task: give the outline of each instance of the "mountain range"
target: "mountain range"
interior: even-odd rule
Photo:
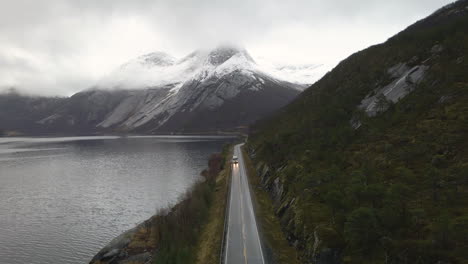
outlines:
[[[270,71],[262,69],[245,49],[232,46],[220,46],[213,49],[197,50],[179,60],[163,52],[155,52],[141,56],[122,65],[101,80],[93,87],[78,93],[68,98],[27,98],[11,94],[3,95],[4,103],[0,104],[0,108],[7,108],[0,116],[0,122],[4,130],[17,130],[24,133],[50,133],[79,134],[112,132],[127,133],[211,133],[241,131],[254,121],[266,116],[290,102],[304,89],[306,85],[286,81],[272,75]],[[287,68],[289,75],[296,70],[304,72],[304,68]],[[23,113],[11,120],[10,111]],[[309,65],[306,69],[310,71],[316,68]]]
[[[159,52],[144,55],[123,65],[104,78],[94,87],[67,98],[28,97],[10,93],[0,96],[0,124],[6,130],[15,130],[26,133],[65,133],[69,134],[114,132],[159,133],[211,133],[243,131],[251,124],[245,150],[249,157],[249,173],[256,182],[250,189],[254,192],[264,192],[268,199],[259,199],[258,208],[267,201],[271,206],[258,212],[271,211],[262,224],[280,225],[278,234],[264,228],[265,239],[278,240],[284,237],[295,250],[291,257],[284,257],[285,251],[277,248],[268,251],[272,258],[291,260],[297,257],[301,263],[331,264],[412,263],[466,263],[468,256],[468,0],[459,0],[438,10],[428,17],[417,22],[384,42],[351,55],[310,87],[285,80],[260,67],[244,48],[223,46],[210,50],[198,50],[181,59]],[[264,247],[278,246],[269,240]]]

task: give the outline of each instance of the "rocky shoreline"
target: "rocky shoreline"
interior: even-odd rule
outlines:
[[[127,231],[115,238],[95,255],[89,264],[119,263],[128,264],[139,264],[150,263],[152,259],[152,254],[156,247],[156,243],[154,234],[155,230],[155,221],[157,221],[158,216],[154,216],[137,226]]]
[[[203,171],[200,175],[205,179],[192,186],[175,206],[169,209],[162,209],[158,213],[142,223],[115,238],[95,255],[90,262],[90,264],[141,264],[153,263],[154,259],[159,257],[170,261],[173,257],[177,257],[179,250],[186,250],[186,247],[192,247],[196,242],[202,226],[206,223],[208,215],[208,209],[211,205],[216,184],[216,179],[221,171],[225,160],[221,154],[214,154],[209,158],[208,165],[208,169]],[[187,258],[192,259],[193,255],[188,254]]]

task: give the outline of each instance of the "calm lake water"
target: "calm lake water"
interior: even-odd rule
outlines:
[[[131,137],[127,138],[107,137],[75,137],[73,138],[0,138],[0,263],[11,264],[22,263],[88,263],[95,253],[114,237],[147,219],[160,208],[171,205],[196,181],[200,179],[199,172],[207,166],[207,159],[211,153],[221,151],[222,145],[231,140],[226,138],[200,137]]]

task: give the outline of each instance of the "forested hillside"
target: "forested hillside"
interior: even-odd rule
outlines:
[[[427,18],[416,23],[383,44],[371,47],[349,57],[280,112],[254,126],[248,142],[248,150],[256,165],[264,187],[268,189],[277,209],[276,213],[289,240],[299,250],[303,263],[466,263],[468,259],[468,1],[463,0],[443,8]]]

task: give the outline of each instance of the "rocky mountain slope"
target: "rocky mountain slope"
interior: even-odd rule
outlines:
[[[275,204],[277,216],[288,239],[299,250],[303,263],[466,263],[468,248],[468,151],[468,0],[461,0],[445,7],[411,26],[382,44],[371,47],[348,58],[277,114],[256,124],[248,141],[248,150],[255,163],[264,188],[268,190]]]
[[[240,131],[253,122],[290,102],[304,87],[300,85],[283,81],[264,72],[244,49],[226,46],[222,46],[211,50],[198,50],[179,60],[160,52],[148,54],[124,64],[102,80],[92,89],[75,94],[52,111],[44,112],[42,118],[35,120],[33,128],[40,124],[42,130],[65,132],[75,131],[81,133],[107,131],[150,133],[205,133],[223,131]]]
[[[213,50],[199,50],[178,61],[165,54],[158,53],[142,57],[123,66],[99,85],[106,87],[116,87],[125,89],[139,87],[146,88],[125,99],[120,105],[97,126],[104,128],[113,127],[124,130],[153,131],[157,130],[166,132],[175,131],[194,131],[201,130],[205,127],[213,131],[244,126],[288,102],[297,94],[300,86],[278,80],[260,71],[250,55],[245,50],[231,47],[220,47]]]
[[[50,115],[65,103],[67,99],[61,98],[35,97],[19,95],[16,91],[12,90],[4,94],[0,94],[0,134],[7,134],[14,131],[35,131],[40,134],[47,133],[46,127],[35,122],[49,115]]]

